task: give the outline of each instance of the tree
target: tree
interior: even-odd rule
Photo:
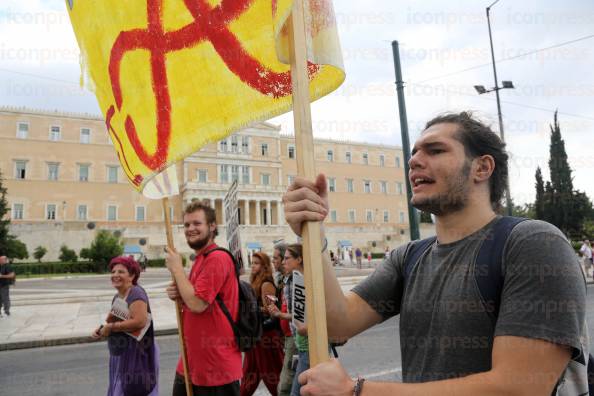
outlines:
[[[9,235],[7,241],[6,256],[13,259],[17,259],[21,260],[29,258],[29,254],[26,245],[22,242],[12,235]]]
[[[535,218],[542,220],[544,219],[544,207],[545,193],[544,182],[542,177],[542,173],[540,167],[537,167],[535,175],[536,182],[535,186],[536,190],[536,199],[534,205]]]
[[[580,238],[583,232],[584,222],[594,217],[592,203],[585,193],[573,189],[573,182],[564,143],[561,135],[561,131],[556,112],[555,112],[553,125],[551,127],[549,168],[551,180],[546,182],[543,189],[542,175],[539,168],[536,173],[536,193],[535,209],[538,213],[537,217],[549,222],[555,225],[570,237]]]
[[[7,247],[8,249],[9,232],[9,228],[10,221],[7,217],[9,210],[8,203],[6,198],[7,190],[3,185],[3,178],[0,170],[0,255],[4,255],[8,256]]]
[[[431,216],[432,215],[428,212],[421,211],[420,214],[420,218],[419,222],[422,223],[429,223],[429,224],[433,223]]]
[[[75,251],[71,249],[69,249],[66,245],[62,245],[60,249],[59,261],[67,263],[77,262],[77,256]]]
[[[105,230],[99,230],[96,235],[88,250],[84,252],[87,257],[92,261],[96,263],[98,272],[103,272],[107,270],[107,265],[111,259],[122,254],[123,252],[123,244],[119,237]],[[81,257],[83,257],[83,252],[81,250]]]
[[[47,249],[46,248],[42,246],[39,246],[35,248],[33,255],[36,260],[38,260],[38,262],[41,262],[41,260],[45,255],[47,253]]]

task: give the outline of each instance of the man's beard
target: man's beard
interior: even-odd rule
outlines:
[[[210,240],[211,238],[211,234],[210,229],[205,236],[205,237],[197,240],[191,241],[187,240],[189,247],[196,251],[201,249],[205,247]]]
[[[421,201],[414,202],[411,200],[412,205],[419,210],[433,214],[437,216],[441,216],[453,213],[466,207],[468,200],[468,195],[469,185],[468,178],[471,168],[471,162],[466,159],[459,174],[449,177],[445,180],[446,184],[446,192],[425,198]]]

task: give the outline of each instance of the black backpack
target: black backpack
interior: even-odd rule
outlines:
[[[504,246],[514,227],[527,219],[517,217],[503,216],[493,226],[490,233],[484,238],[475,261],[475,279],[482,299],[492,320],[496,321],[498,316],[504,279],[502,272],[502,262]],[[564,381],[564,377],[572,375],[580,381],[587,381],[590,395],[594,395],[594,358],[589,353],[587,346],[583,346],[580,356],[574,356],[562,378],[555,387],[552,395],[563,395],[567,394],[561,385]],[[415,265],[436,240],[435,236],[413,243],[405,254],[404,269],[404,283],[406,284]]]
[[[240,268],[233,254],[228,250],[222,247],[218,247],[208,251],[203,254],[205,258],[211,253],[215,251],[222,251],[228,254],[233,262],[238,283],[239,305],[238,320],[234,322],[229,311],[217,293],[216,299],[221,309],[227,318],[232,328],[240,351],[244,352],[253,348],[261,338],[262,334],[262,322],[257,298],[250,284],[239,279]]]

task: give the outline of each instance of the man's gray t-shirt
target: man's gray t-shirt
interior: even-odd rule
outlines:
[[[434,243],[424,254],[412,270],[404,286],[404,258],[411,244],[404,245],[393,251],[377,270],[352,290],[386,319],[400,313],[400,334],[404,382],[424,382],[464,376],[490,370],[494,336],[515,336],[540,339],[568,346],[580,351],[580,337],[584,322],[585,300],[585,281],[575,253],[562,233],[549,223],[530,220],[518,224],[509,236],[503,251],[502,270],[504,281],[499,312],[496,322],[482,301],[474,274],[474,263],[482,242],[497,218],[477,232],[458,241],[448,244]]]

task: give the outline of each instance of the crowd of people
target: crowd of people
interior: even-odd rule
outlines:
[[[465,395],[543,395],[588,394],[587,370],[588,350],[585,317],[585,279],[573,249],[563,234],[549,223],[497,215],[508,178],[505,145],[490,128],[465,112],[444,115],[429,121],[413,148],[409,176],[413,191],[412,206],[435,215],[436,237],[408,243],[389,252],[374,272],[351,291],[344,293],[333,271],[326,241],[321,241],[328,337],[345,341],[393,316],[400,315],[400,343],[402,354],[402,382],[375,382],[351,378],[336,358],[309,369],[308,326],[293,319],[292,293],[295,271],[303,272],[303,252],[300,244],[276,245],[271,259],[263,252],[253,253],[250,281],[264,325],[262,339],[242,357],[233,324],[241,314],[239,300],[241,287],[233,257],[216,246],[217,226],[214,209],[196,200],[184,209],[184,237],[197,256],[188,276],[184,270],[180,253],[168,247],[166,264],[174,279],[167,289],[168,298],[181,303],[188,373],[194,395],[252,395],[262,380],[272,395]],[[118,258],[111,262],[112,283],[117,292],[105,324],[94,331],[94,338],[108,337],[110,353],[110,395],[151,395],[155,393],[158,364],[148,298],[137,282],[140,271],[135,261]],[[325,175],[319,175],[314,181],[296,177],[283,198],[285,217],[293,232],[300,237],[304,221],[323,221],[330,211]],[[180,356],[173,382],[172,396],[186,395],[183,360]],[[586,240],[582,254],[591,264],[592,250]],[[359,266],[364,253],[359,250],[354,252]],[[129,335],[125,342],[115,337],[124,333]]]
[[[166,290],[170,300],[181,302],[188,368],[194,395],[252,395],[262,381],[271,395],[299,396],[298,375],[309,368],[307,326],[292,321],[292,271],[303,271],[303,254],[301,245],[280,243],[274,247],[272,258],[264,252],[255,252],[251,259],[250,284],[257,299],[263,327],[262,336],[254,347],[244,353],[243,360],[236,341],[236,336],[225,315],[227,310],[235,322],[238,317],[238,283],[232,258],[214,243],[217,232],[214,209],[202,203],[194,202],[185,209],[184,226],[187,243],[195,252],[196,258],[188,276],[183,269],[181,255],[173,249],[167,249],[167,266],[175,280]],[[142,268],[132,257],[121,256],[113,259],[109,265],[112,285],[117,291],[112,301],[112,307],[104,323],[92,332],[92,337],[97,340],[107,338],[110,356],[108,396],[158,395],[158,348],[154,335],[150,306],[147,294],[138,283]],[[177,396],[186,394],[183,363],[180,357],[173,380],[172,395]]]

